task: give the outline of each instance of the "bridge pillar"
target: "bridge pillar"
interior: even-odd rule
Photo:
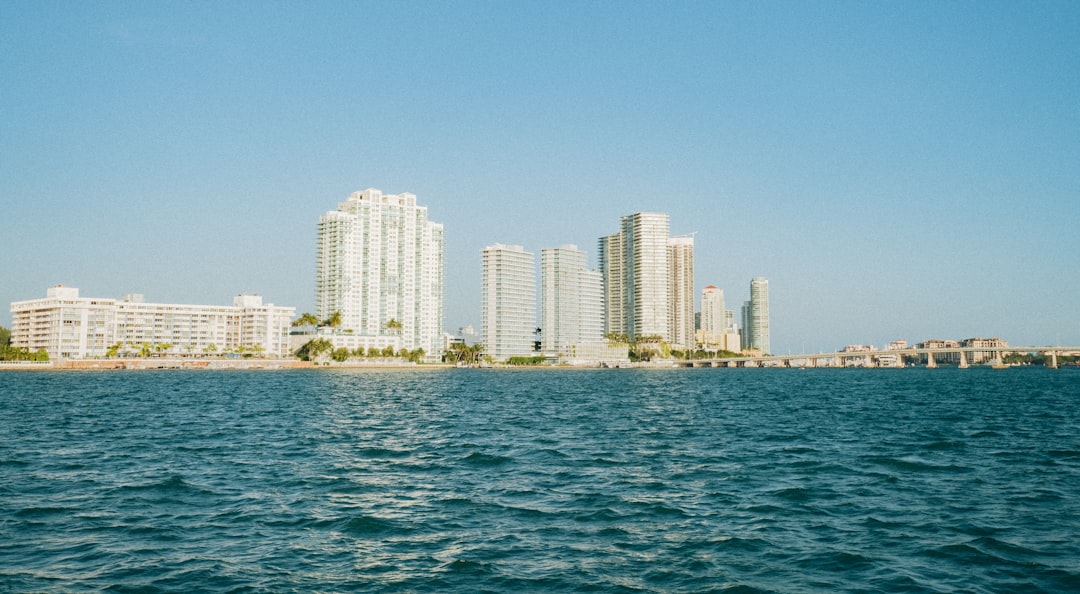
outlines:
[[[965,351],[961,350],[959,353],[959,363],[958,367],[961,369],[965,369],[969,368],[969,366]]]
[[[934,353],[928,351],[927,356],[927,361],[926,368],[938,368],[934,357]]]

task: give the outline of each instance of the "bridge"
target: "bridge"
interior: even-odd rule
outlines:
[[[1050,368],[1058,368],[1058,358],[1060,354],[1080,352],[1080,347],[1062,346],[979,346],[975,347],[955,347],[909,348],[890,350],[817,353],[809,354],[748,356],[678,361],[676,365],[684,367],[847,367],[850,360],[862,360],[864,366],[887,367],[905,367],[905,358],[913,358],[921,362],[925,356],[925,368],[938,368],[938,360],[955,359],[959,368],[971,367],[971,361],[982,362],[991,354],[990,361],[996,367],[1003,366],[1002,356],[1007,353],[1039,353],[1050,357]],[[883,361],[894,361],[893,365],[881,365]]]

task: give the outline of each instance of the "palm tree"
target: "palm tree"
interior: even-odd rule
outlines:
[[[324,324],[333,328],[341,327],[342,321],[342,315],[340,311],[336,311],[332,313],[328,319],[324,321]]]
[[[310,327],[318,326],[320,322],[316,316],[310,313],[303,313],[302,315],[291,323],[291,327],[312,326]]]
[[[386,329],[392,334],[399,334],[403,326],[402,322],[399,321],[392,317],[385,325]]]

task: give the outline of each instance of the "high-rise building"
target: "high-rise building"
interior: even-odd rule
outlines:
[[[621,217],[620,233],[600,238],[599,253],[605,293],[605,332],[627,335],[631,342],[647,336],[656,336],[671,343],[673,338],[669,322],[671,298],[669,287],[671,280],[669,266],[668,241],[668,217],[666,213],[641,212]]]
[[[695,345],[694,312],[695,297],[694,292],[694,239],[693,235],[668,238],[669,301],[668,320],[669,335],[668,340],[672,345],[687,349],[693,349]]]
[[[747,348],[755,348],[751,343],[751,302],[748,300],[743,302],[740,311],[741,326],[739,329],[740,340],[743,346]]]
[[[627,333],[627,319],[626,310],[627,302],[623,238],[621,232],[612,235],[601,237],[599,241],[598,252],[599,265],[602,276],[603,308],[603,331],[605,335],[622,334]]]
[[[546,353],[563,353],[569,346],[603,343],[603,307],[602,276],[599,271],[586,269],[586,253],[571,244],[555,248],[545,248],[541,250],[541,330],[542,350]]]
[[[494,244],[485,248],[482,253],[482,292],[481,299],[484,354],[501,361],[514,356],[530,356],[534,354],[533,339],[536,321],[535,312],[536,307],[535,274],[534,255],[519,245]]]
[[[742,344],[733,319],[733,312],[724,308],[724,291],[712,285],[705,287],[702,293],[702,324],[698,339],[708,348],[717,348],[738,353]]]
[[[703,289],[701,301],[701,328],[709,339],[722,333],[726,330],[724,312],[724,291],[710,284]]]
[[[444,249],[443,226],[428,220],[427,207],[416,205],[416,195],[405,193],[398,195],[384,194],[376,189],[367,189],[352,194],[334,210],[320,217],[318,228],[316,295],[316,316],[325,320],[338,311],[341,315],[340,333],[354,341],[362,340],[366,344],[386,344],[410,350],[423,348],[429,360],[441,358],[444,291]]]
[[[125,295],[122,299],[80,297],[78,288],[57,286],[48,289],[46,298],[12,302],[12,345],[36,351],[43,348],[52,359],[66,358],[75,359],[104,357],[113,354],[134,354],[146,348],[157,354],[176,356],[195,356],[216,353],[250,353],[280,357],[289,356],[288,333],[295,308],[263,304],[261,296],[245,294],[236,296],[232,306],[146,303],[140,294]]]
[[[748,304],[748,312],[744,312],[744,317],[748,317],[747,321],[749,332],[749,346],[758,349],[764,354],[770,353],[770,335],[769,312],[768,281],[760,277],[755,277],[751,280],[750,291],[751,298]]]

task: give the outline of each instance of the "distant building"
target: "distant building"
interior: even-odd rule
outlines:
[[[756,277],[751,280],[750,291],[751,299],[744,306],[744,326],[747,331],[746,346],[757,349],[766,354],[771,353],[770,338],[769,305],[768,280],[760,277]]]
[[[957,348],[961,345],[956,341],[946,340],[930,339],[915,345],[916,349],[930,349]],[[958,364],[960,360],[959,352],[953,351],[954,352],[938,353],[934,355],[935,362],[939,364]],[[928,361],[928,357],[926,353],[918,355],[918,362],[925,365]]]
[[[734,352],[740,352],[742,346],[739,333],[733,322],[733,312],[724,308],[724,294],[722,289],[709,285],[702,291],[702,320],[701,329],[698,333],[697,342],[710,349],[714,348]]]
[[[706,336],[713,336],[721,334],[726,329],[725,325],[724,306],[724,294],[723,290],[711,285],[704,287],[702,292],[701,303],[701,328],[705,333]]]
[[[670,282],[668,244],[668,217],[666,213],[640,212],[620,218],[620,230],[617,234],[601,238],[599,244],[599,256],[604,285],[605,303],[605,333],[627,334],[632,342],[643,336],[658,336],[663,340],[672,341],[669,324]]]
[[[740,309],[740,316],[741,324],[739,330],[740,337],[744,350],[752,348],[750,332],[751,324],[751,304],[749,300],[744,301]]]
[[[694,288],[694,236],[688,235],[668,238],[669,302],[668,323],[669,333],[668,340],[672,345],[686,349],[693,349],[695,345],[694,310],[695,299]]]
[[[1008,346],[1007,341],[994,337],[996,338],[970,338],[961,340],[959,344],[963,347],[980,348],[999,348]],[[993,360],[999,357],[998,351],[974,351],[969,354],[968,362],[972,364],[982,363]]]
[[[410,350],[424,349],[427,360],[439,360],[443,351],[444,255],[443,225],[427,220],[427,207],[417,205],[415,195],[407,193],[398,195],[384,194],[375,188],[352,193],[334,209],[319,218],[316,281],[316,316],[325,320],[336,312],[341,312],[342,324],[329,337],[336,347],[352,348],[383,345]]]
[[[621,217],[619,233],[599,238],[599,263],[602,274],[604,295],[604,330],[606,334],[625,335],[634,343],[644,337],[656,337],[675,346],[694,347],[693,236],[671,238],[668,234],[669,226],[667,213],[639,212]]]
[[[741,345],[740,337],[738,333],[732,330],[727,331],[719,334],[708,334],[703,330],[696,330],[696,337],[697,343],[703,348],[707,350],[723,350],[738,353],[742,350]]]
[[[603,308],[602,275],[598,270],[589,270],[586,265],[586,254],[572,245],[565,245],[557,248],[545,248],[541,250],[541,318],[540,322],[542,349],[546,354],[556,354],[574,345],[603,343]]]
[[[121,299],[80,297],[78,288],[58,286],[48,289],[46,298],[14,302],[10,306],[13,319],[12,345],[33,350],[44,349],[53,359],[66,358],[76,359],[106,357],[112,347],[117,354],[136,354],[146,346],[155,354],[185,356],[244,351],[278,357],[289,355],[288,332],[295,308],[264,304],[258,295],[237,295],[232,306],[145,303],[141,294],[130,294]]]
[[[535,303],[536,299],[534,255],[519,245],[494,244],[485,248],[482,253],[482,292],[481,299],[484,354],[502,362],[513,356],[534,356],[534,333],[536,326]]]

